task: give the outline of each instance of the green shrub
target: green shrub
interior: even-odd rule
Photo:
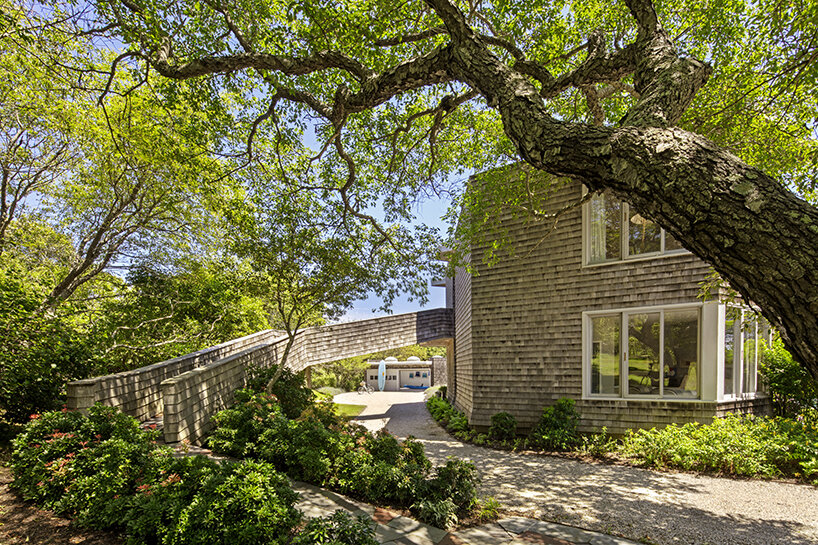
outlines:
[[[489,438],[487,434],[480,433],[475,436],[473,440],[475,444],[479,446],[483,446],[487,444],[489,440]]]
[[[575,404],[574,400],[566,398],[560,398],[553,406],[545,407],[539,422],[532,432],[529,437],[530,443],[541,448],[549,450],[569,450],[579,444],[580,438],[577,428],[580,416],[574,408]]]
[[[465,433],[469,432],[471,428],[465,415],[456,411],[455,411],[449,419],[447,427],[448,430],[455,433],[460,432]]]
[[[304,410],[298,418],[302,420],[313,420],[319,422],[326,427],[340,427],[345,422],[344,418],[337,414],[336,410],[336,406],[333,402],[322,401],[313,403]]]
[[[774,341],[771,347],[763,351],[760,363],[760,368],[763,380],[770,394],[775,412],[778,416],[789,417],[794,417],[803,412],[812,409],[818,409],[818,382],[810,376],[807,370],[792,358],[791,354],[784,348],[783,343],[780,338]]]
[[[15,439],[11,462],[14,479],[11,485],[25,497],[60,513],[73,516],[77,525],[103,529],[125,529],[129,534],[129,543],[202,544],[285,544],[300,515],[293,506],[298,497],[290,488],[288,480],[270,465],[259,462],[217,463],[203,457],[173,458],[169,448],[155,446],[156,432],[141,429],[138,422],[112,408],[96,405],[90,409],[88,417],[68,411],[46,413],[33,419]]]
[[[491,425],[489,431],[489,437],[498,440],[515,439],[516,435],[517,422],[513,415],[507,412],[501,412],[494,414],[491,418]]]
[[[300,513],[293,507],[299,496],[290,488],[288,479],[268,464],[252,461],[218,463],[202,457],[189,457],[170,461],[158,477],[149,484],[143,485],[133,499],[127,519],[128,543],[135,545],[142,543],[198,544],[273,544],[286,543],[291,530],[300,521]]]
[[[80,524],[97,528],[104,528],[118,524],[128,496],[133,494],[144,478],[146,469],[165,451],[157,450],[154,441],[158,433],[141,429],[137,421],[110,407],[95,405],[86,417],[77,412],[50,412],[34,418],[14,440],[11,467],[14,477],[12,485],[25,498],[60,513],[74,516]]]
[[[207,440],[208,445],[214,450],[233,457],[252,457],[258,455],[256,442],[259,436],[266,430],[270,423],[281,416],[281,408],[276,397],[261,393],[257,393],[250,390],[238,390],[235,397],[236,402],[233,406],[216,414],[213,418],[214,430]]]
[[[290,545],[377,545],[379,541],[375,540],[375,523],[364,515],[360,515],[356,518],[345,512],[339,510],[327,517],[312,519],[292,541]]]
[[[682,426],[672,425],[660,430],[655,429],[632,431],[624,437],[620,452],[648,466],[771,478],[778,477],[798,477],[808,481],[818,481],[818,428],[788,419],[779,418],[745,417],[729,415],[708,425],[690,423]]]
[[[214,450],[228,454],[237,453],[267,461],[293,478],[330,488],[373,503],[386,503],[405,508],[412,507],[422,520],[431,522],[423,517],[437,516],[439,505],[433,510],[430,502],[451,501],[455,507],[454,515],[464,515],[473,506],[476,496],[476,475],[473,465],[463,462],[451,461],[430,478],[431,465],[420,443],[411,438],[401,442],[385,431],[373,435],[360,426],[346,423],[333,416],[323,418],[320,407],[304,411],[299,419],[291,420],[275,409],[275,404],[248,392],[238,394],[239,404],[215,416],[217,427],[210,439],[210,445]]]
[[[436,527],[446,529],[456,525],[458,520],[457,514],[457,506],[449,499],[436,500],[430,499],[423,499],[413,506],[413,511],[417,513],[419,518],[429,524]]]
[[[477,502],[477,486],[480,480],[477,475],[475,466],[472,462],[449,457],[446,464],[436,469],[434,478],[428,482],[426,494],[430,498],[439,500],[450,499],[457,508],[456,514],[463,515],[468,514]]]
[[[295,419],[312,404],[313,396],[312,390],[306,386],[305,378],[303,373],[294,373],[290,370],[285,368],[276,382],[273,386],[271,393],[275,395],[285,416],[291,419]],[[269,381],[276,373],[278,366],[273,365],[265,368],[253,367],[249,371],[248,389],[259,393],[264,392]]]
[[[450,418],[455,411],[448,401],[442,398],[436,397],[431,397],[426,403],[428,409],[431,415],[436,421],[441,422]]]
[[[188,505],[180,512],[170,533],[170,543],[205,545],[216,543],[235,545],[274,544],[285,543],[291,530],[300,521],[300,513],[293,507],[299,496],[290,488],[288,479],[274,470],[270,465],[252,461],[244,461],[237,464],[225,463],[217,466],[217,470],[208,475]]]
[[[606,427],[603,427],[600,433],[589,434],[582,437],[582,442],[578,449],[582,453],[595,457],[602,457],[617,450],[618,446],[617,442],[608,434]]]

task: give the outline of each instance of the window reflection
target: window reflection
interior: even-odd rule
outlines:
[[[660,313],[645,313],[643,314],[632,314],[628,316],[628,393],[632,395],[658,395],[660,375],[659,364],[659,333]]]
[[[637,255],[658,252],[661,250],[661,228],[653,222],[643,217],[634,211],[630,211],[629,216],[629,255]]]
[[[597,394],[619,395],[620,319],[618,315],[596,317],[592,319],[591,381],[591,392]]]
[[[693,309],[674,311],[666,311],[664,315],[664,327],[663,392],[664,396],[696,398],[698,394],[699,369],[698,362],[698,311]]]

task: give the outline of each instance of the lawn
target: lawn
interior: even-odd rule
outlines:
[[[335,404],[335,411],[338,416],[345,417],[353,418],[359,415],[366,407],[366,405],[344,404]]]

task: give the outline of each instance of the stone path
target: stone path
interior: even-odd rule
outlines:
[[[413,435],[422,441],[431,460],[439,465],[450,455],[472,459],[482,476],[481,495],[493,496],[511,511],[536,519],[561,523],[658,545],[815,545],[818,541],[818,488],[804,484],[722,478],[682,473],[664,473],[636,468],[585,462],[531,453],[514,453],[483,448],[457,441],[432,421],[425,408],[422,392],[377,393],[369,395],[343,394],[335,398],[336,402],[368,405],[357,420],[374,431],[384,426],[399,436]]]
[[[376,540],[384,545],[611,545],[638,545],[632,541],[583,530],[564,525],[538,521],[521,517],[508,518],[495,523],[472,527],[451,533],[380,508],[375,507],[305,483],[293,482],[293,489],[301,495],[301,501],[295,506],[308,518],[327,516],[340,509],[355,515],[362,515],[376,522]]]

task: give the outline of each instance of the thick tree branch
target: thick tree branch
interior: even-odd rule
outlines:
[[[243,53],[219,56],[206,56],[178,64],[173,62],[166,47],[150,59],[151,64],[162,76],[179,80],[194,78],[208,75],[225,74],[250,68],[275,71],[287,75],[304,75],[330,69],[339,69],[348,72],[357,80],[362,82],[373,76],[374,72],[356,60],[337,51],[325,50],[306,57],[294,57],[264,53]]]
[[[445,28],[441,27],[436,27],[416,33],[392,38],[379,38],[374,41],[374,45],[381,47],[389,47],[408,43],[412,43],[424,40],[436,36],[446,34]]]

